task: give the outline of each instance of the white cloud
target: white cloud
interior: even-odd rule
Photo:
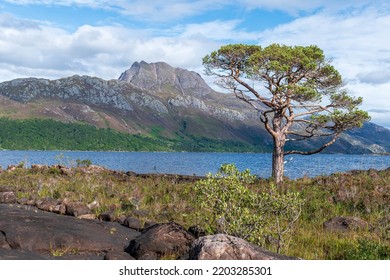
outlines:
[[[121,72],[127,69],[135,61],[145,60],[149,62],[164,61],[175,66],[194,70],[199,68],[203,56],[220,46],[213,41],[204,37],[181,36],[173,37],[154,36],[152,30],[131,29],[118,26],[93,26],[85,25],[80,27],[73,33],[60,28],[33,21],[23,20],[7,15],[0,15],[0,61],[3,66],[1,81],[19,77],[34,76],[41,76],[49,78],[58,78],[71,74],[84,74],[102,77],[108,79],[117,78]]]
[[[389,82],[390,80],[390,69],[389,64],[383,66],[378,63],[377,66],[374,71],[368,71],[357,74],[357,77],[360,82],[375,85],[384,84]]]
[[[178,34],[182,37],[204,37],[216,41],[228,41],[232,40],[236,42],[239,41],[245,42],[246,41],[254,41],[259,39],[259,32],[248,32],[243,29],[240,29],[239,26],[241,22],[240,20],[231,20],[225,21],[217,20],[215,21],[207,22],[203,23],[189,24],[176,27]]]
[[[209,10],[217,10],[230,5],[244,9],[278,9],[297,15],[303,12],[317,11],[310,15],[302,16],[291,22],[262,32],[245,31],[245,19],[199,21],[156,30],[140,28],[129,28],[121,26],[97,26],[83,25],[73,32],[50,23],[16,18],[10,15],[0,15],[0,79],[5,80],[19,77],[34,76],[49,78],[57,78],[77,74],[93,75],[107,79],[116,78],[135,61],[144,60],[148,62],[164,61],[174,66],[202,72],[201,60],[203,56],[231,41],[239,42],[258,41],[262,46],[277,42],[292,45],[308,45],[315,44],[323,49],[327,57],[333,58],[333,64],[341,73],[347,83],[348,88],[353,94],[364,97],[364,109],[370,111],[374,121],[390,127],[390,113],[387,109],[390,102],[390,38],[387,33],[390,28],[389,4],[385,1],[378,1],[371,6],[367,0],[328,1],[246,0],[192,1],[182,0],[178,1],[166,0],[147,1],[61,0],[28,0],[14,1],[7,1],[22,4],[68,5],[81,5],[104,9],[112,9],[143,21],[171,20],[196,15]]]

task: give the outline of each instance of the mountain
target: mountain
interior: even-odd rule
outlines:
[[[209,87],[198,73],[179,68],[174,68],[163,62],[153,63],[149,64],[143,61],[139,62],[141,63],[135,62],[131,68],[120,75],[119,80],[129,83],[138,87],[141,89],[151,92],[160,93],[165,92],[169,94],[175,93],[200,98],[212,94],[213,90]]]
[[[118,80],[105,80],[95,77],[77,75],[56,80],[32,78],[18,79],[0,83],[0,116],[12,119],[50,119],[66,123],[89,124],[99,128],[107,128],[124,133],[184,143],[180,149],[187,150],[196,150],[206,143],[226,143],[240,147],[244,145],[254,147],[251,151],[266,152],[271,150],[272,140],[261,124],[255,111],[247,104],[238,100],[234,95],[217,92],[210,88],[198,73],[179,68],[175,68],[163,62],[149,63],[142,61],[133,64],[131,68],[122,73]],[[327,151],[355,153],[389,152],[390,131],[370,123],[361,130],[350,132]],[[310,148],[310,143],[304,145]]]

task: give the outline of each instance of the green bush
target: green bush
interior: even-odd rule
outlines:
[[[376,241],[360,238],[356,240],[347,239],[343,238],[338,238],[324,248],[326,253],[326,258],[336,260],[390,260],[390,247],[386,244]]]
[[[209,233],[224,233],[242,238],[258,245],[272,249],[279,252],[290,233],[301,212],[301,208],[303,204],[303,200],[297,192],[284,192],[272,185],[266,190],[257,190],[253,188],[257,178],[247,170],[241,172],[232,164],[224,164],[220,169],[216,175],[209,174],[206,179],[199,181],[196,186],[197,198],[198,205],[197,214],[198,226],[202,227]]]
[[[88,159],[82,159],[84,160],[77,159],[76,162],[77,166],[80,167],[88,167],[92,165],[92,161]]]

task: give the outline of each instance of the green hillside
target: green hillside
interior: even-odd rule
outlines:
[[[115,131],[111,129],[107,129],[97,128],[91,125],[71,123],[64,123],[48,119],[36,119],[14,120],[4,118],[0,118],[0,148],[12,150],[96,150],[105,151],[109,150],[120,151],[194,151],[207,152],[211,151],[216,152],[268,152],[268,149],[260,146],[253,146],[237,141],[223,141],[202,137],[197,137],[189,135],[185,136],[178,136],[174,139],[170,139],[159,135],[158,131],[148,136],[132,135]]]

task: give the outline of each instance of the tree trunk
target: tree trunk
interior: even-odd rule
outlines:
[[[275,180],[277,185],[283,181],[284,169],[284,147],[285,143],[284,136],[280,134],[275,137],[274,138],[273,154],[272,159],[272,176]]]
[[[284,169],[284,147],[286,140],[286,136],[283,132],[282,124],[283,122],[284,110],[282,109],[276,111],[274,117],[272,121],[273,125],[273,133],[271,133],[273,137],[273,146],[272,169],[272,176],[275,180],[277,185],[283,181]]]

